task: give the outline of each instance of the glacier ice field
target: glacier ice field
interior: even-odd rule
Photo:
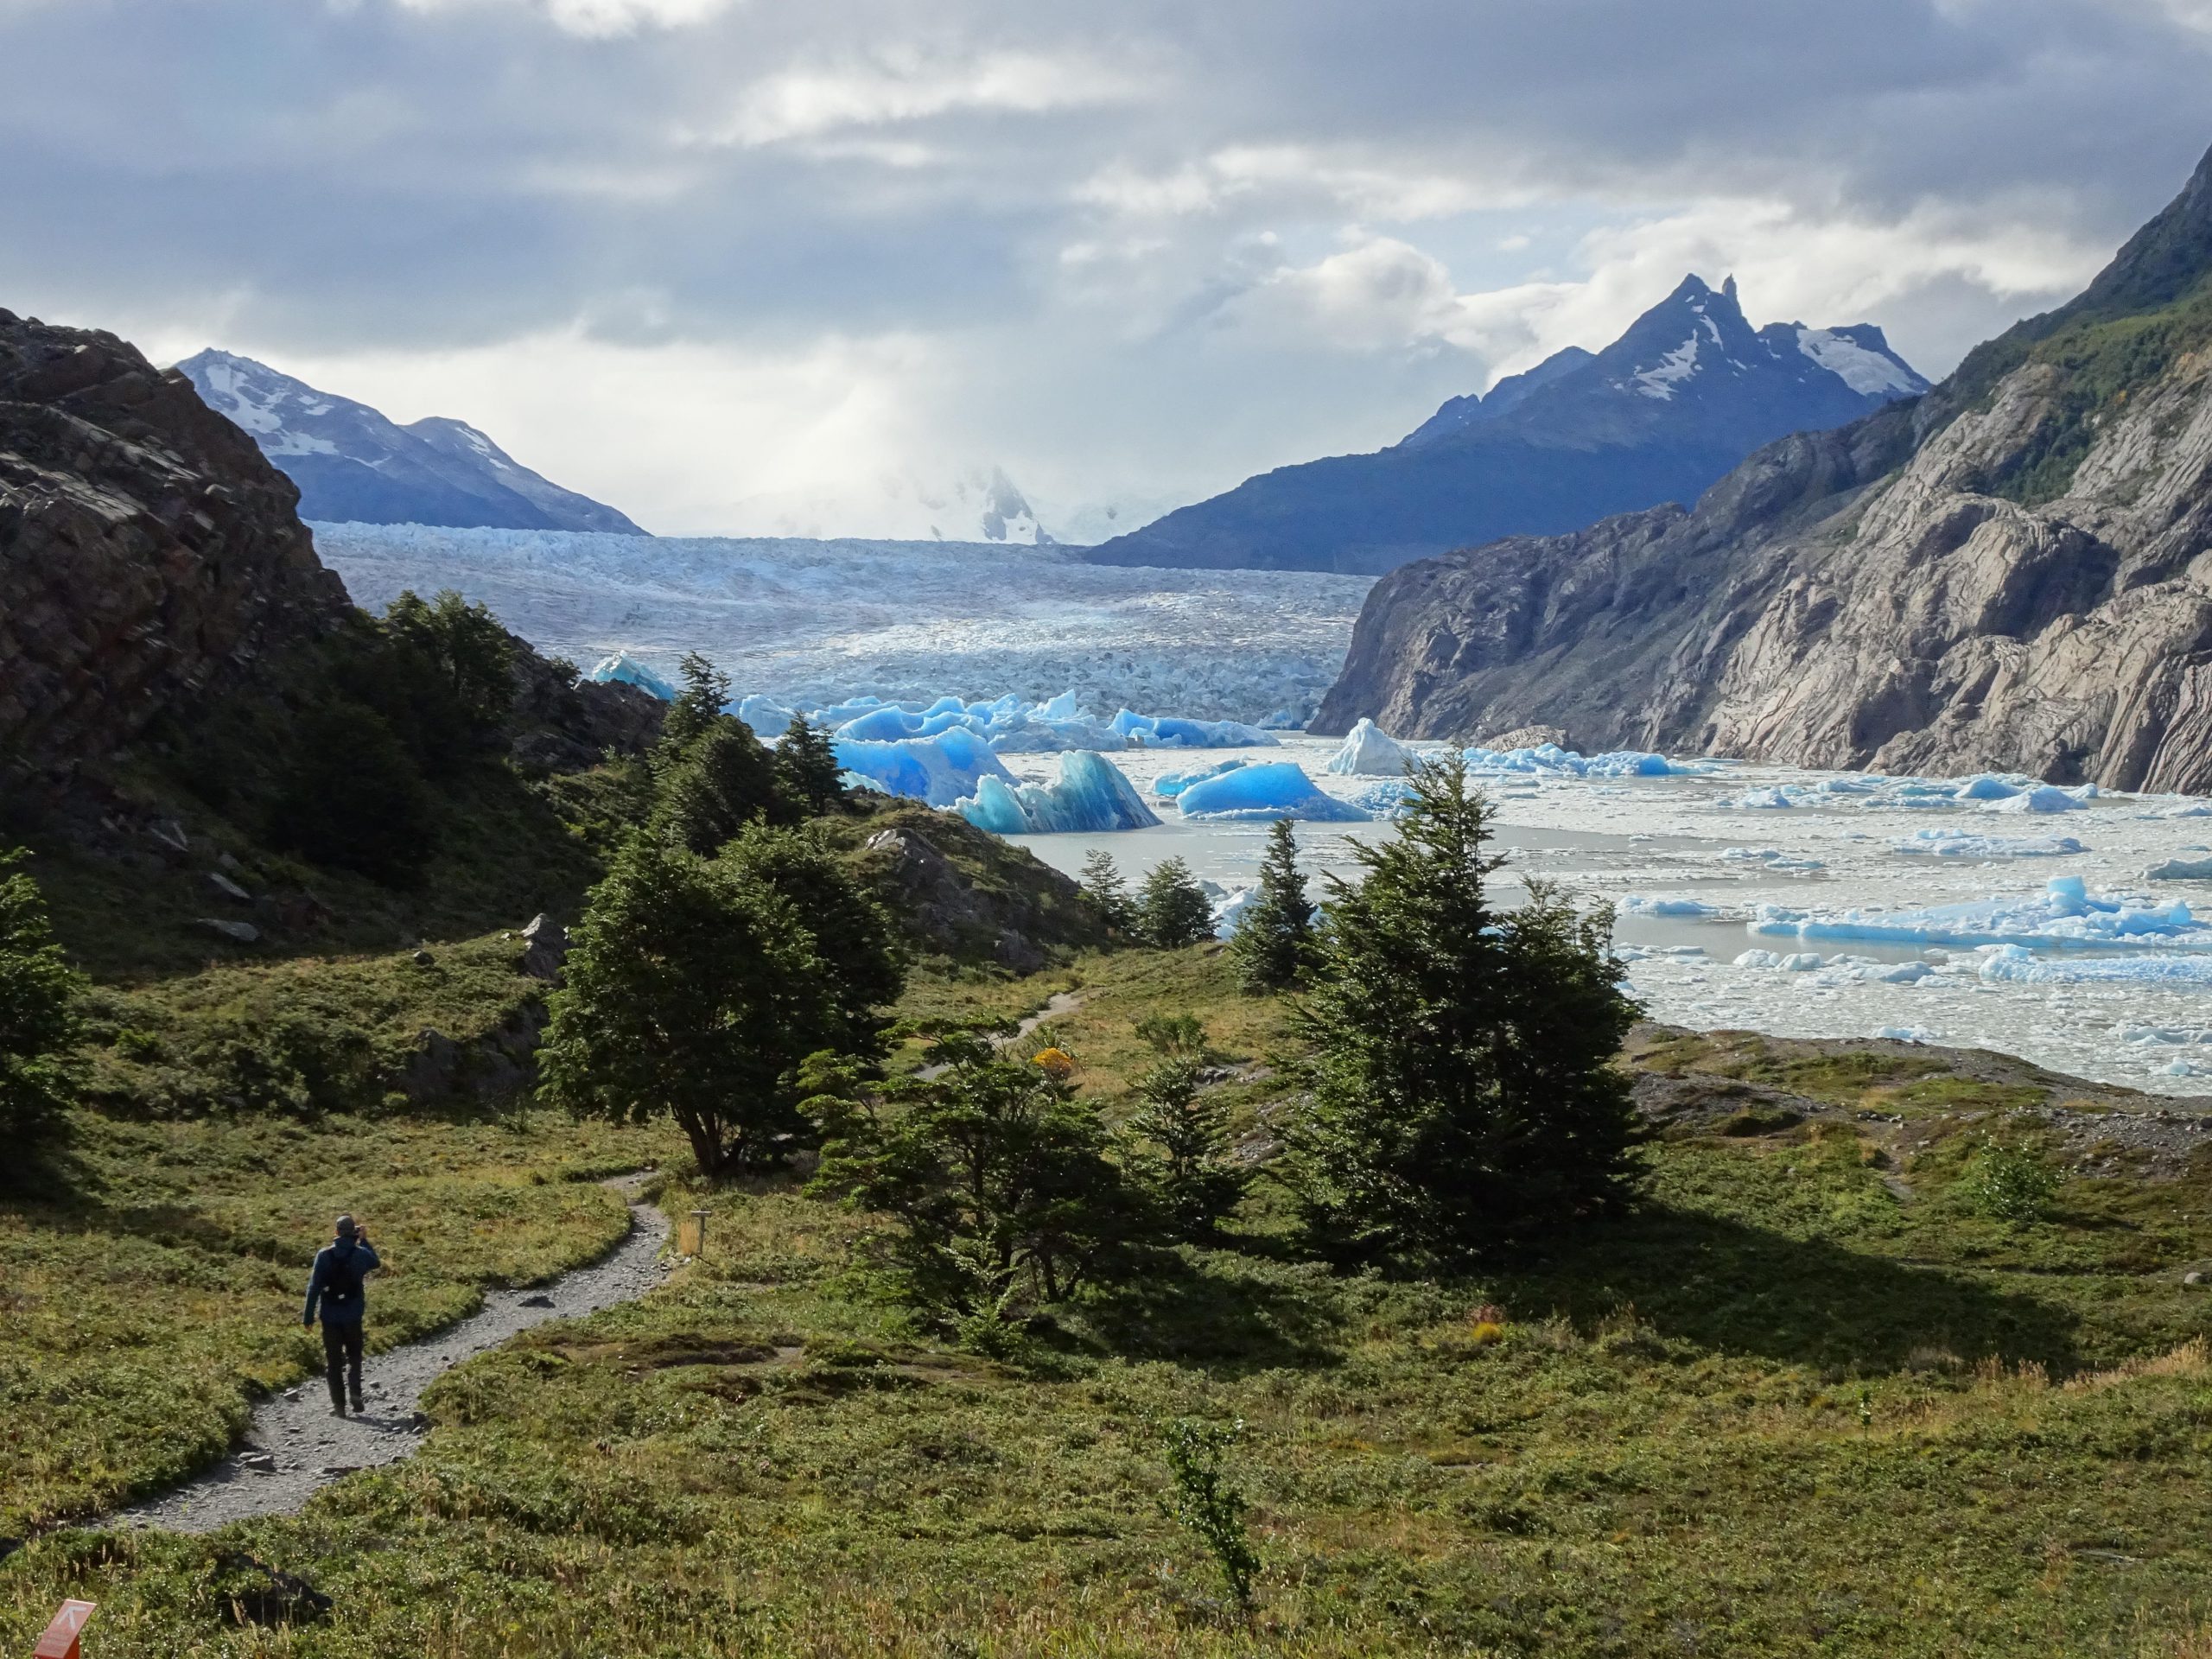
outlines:
[[[1299,724],[1339,665],[1367,580],[1286,573],[1140,570],[1089,566],[1056,550],[899,543],[653,539],[542,532],[318,524],[317,545],[359,602],[381,606],[404,588],[458,588],[543,648],[588,664],[608,658],[664,693],[684,651],[701,649],[734,677],[746,719],[771,737],[796,708],[837,726],[840,759],[874,783],[965,813],[1072,874],[1093,849],[1110,850],[1132,878],[1178,855],[1212,887],[1224,930],[1247,901],[1272,818],[1290,812],[1312,874],[1352,874],[1351,841],[1389,836],[1407,753],[1436,753],[1369,728],[1349,742],[1262,728]],[[1548,747],[1467,753],[1495,806],[1506,903],[1516,875],[1540,876],[1617,906],[1616,944],[1652,1017],[1686,1027],[1986,1046],[2078,1075],[2169,1096],[2212,1096],[2212,800],[2113,794],[2027,778],[1897,779],[1637,753],[1586,756]]]
[[[1300,725],[1336,677],[1370,578],[1283,572],[1157,569],[1089,565],[1065,550],[986,543],[648,537],[592,533],[317,523],[316,548],[359,604],[379,609],[404,589],[457,589],[543,650],[588,664],[618,651],[667,680],[683,652],[703,652],[745,692],[814,707],[868,693],[890,700],[1017,696],[1037,702],[1073,688],[1086,706],[1255,722],[1288,715]]]

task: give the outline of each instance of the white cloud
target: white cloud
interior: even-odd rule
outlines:
[[[933,54],[905,47],[882,49],[868,60],[829,67],[790,68],[768,76],[748,89],[718,138],[725,143],[761,146],[966,112],[1030,114],[1125,102],[1143,92],[1144,78],[1084,54],[1067,52],[1003,50],[972,56]]]
[[[493,4],[518,4],[541,14],[563,31],[594,39],[629,35],[645,27],[675,29],[705,23],[730,10],[739,0],[397,0],[405,10],[428,12]]]

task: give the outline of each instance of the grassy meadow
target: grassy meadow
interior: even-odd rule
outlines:
[[[2212,1551],[2202,1522],[2212,1457],[2212,1292],[2182,1281],[2212,1255],[2212,1167],[2202,1158],[2080,1160],[2041,1220],[1993,1221],[1963,1201],[1973,1150],[1991,1129],[2064,1158],[2037,1121],[2004,1113],[2066,1096],[2064,1081],[1979,1057],[1642,1033],[1631,1062],[1716,1103],[1653,1142],[1646,1207],[1487,1275],[1444,1283],[1337,1274],[1299,1256],[1280,1197],[1261,1183],[1228,1249],[1187,1249],[1141,1285],[1062,1305],[1011,1359],[987,1359],[922,1336],[853,1273],[870,1221],[773,1182],[662,1199],[715,1207],[707,1251],[646,1301],[536,1330],[449,1374],[424,1402],[437,1427],[414,1461],[341,1480],[296,1517],[251,1522],[210,1540],[53,1529],[0,1565],[0,1645],[26,1646],[63,1594],[102,1603],[92,1655],[1711,1655],[2202,1654],[2212,1645]],[[650,1136],[487,1112],[473,1116],[178,1124],[104,1121],[79,1144],[97,1197],[0,1211],[0,1457],[12,1530],[188,1467],[234,1431],[249,1387],[297,1375],[308,1357],[292,1308],[306,1249],[338,1203],[377,1217],[395,1266],[379,1295],[380,1332],[393,1339],[463,1311],[474,1284],[543,1274],[611,1237],[620,1205],[578,1177],[676,1155]],[[1291,1036],[1283,1003],[1240,996],[1211,948],[1088,957],[1034,979],[918,983],[910,1013],[1020,1017],[1069,992],[1048,1028],[1111,1115],[1149,1055],[1134,1026],[1152,1012],[1198,1013],[1249,1154],[1264,1156]],[[1163,1514],[1162,1418],[1244,1421],[1231,1464],[1264,1564],[1253,1619],[1232,1618],[1205,1554]],[[226,1601],[224,1551],[243,1548],[335,1598],[329,1618],[295,1628],[242,1624]],[[2139,1106],[2103,1090],[2081,1109]]]

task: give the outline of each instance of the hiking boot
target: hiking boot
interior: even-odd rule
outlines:
[[[351,1410],[354,1415],[363,1414],[365,1409],[362,1395],[358,1390],[352,1394],[351,1403]]]
[[[346,1408],[345,1402],[341,1400],[334,1400],[330,1408],[332,1414],[341,1418],[346,1415]]]

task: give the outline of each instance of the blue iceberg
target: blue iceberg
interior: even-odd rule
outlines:
[[[1370,813],[1325,794],[1296,762],[1285,760],[1243,766],[1186,785],[1176,798],[1184,818],[1220,821],[1268,821],[1282,818],[1328,822],[1366,822]]]
[[[1076,750],[1061,753],[1058,780],[1047,785],[1013,785],[999,776],[982,775],[972,797],[957,802],[957,810],[971,823],[998,834],[1091,833],[1147,828],[1160,823],[1118,768],[1095,751]]]
[[[664,702],[673,702],[677,695],[674,687],[653,670],[625,652],[619,651],[599,662],[585,677],[594,683],[620,683],[632,685]]]
[[[930,737],[887,741],[858,741],[840,736],[832,741],[839,766],[865,785],[889,794],[920,799],[933,806],[949,807],[976,793],[985,779],[1012,784],[1013,779],[983,739],[962,728]]]
[[[1280,741],[1273,734],[1256,727],[1236,721],[1207,721],[1170,716],[1144,716],[1125,709],[1114,716],[1112,729],[1130,742],[1151,747],[1212,748],[1280,747]]]
[[[1244,758],[1236,756],[1211,766],[1186,772],[1167,773],[1156,779],[1152,786],[1153,793],[1160,798],[1172,799],[1178,797],[1192,785],[1243,767],[1249,764]]]

